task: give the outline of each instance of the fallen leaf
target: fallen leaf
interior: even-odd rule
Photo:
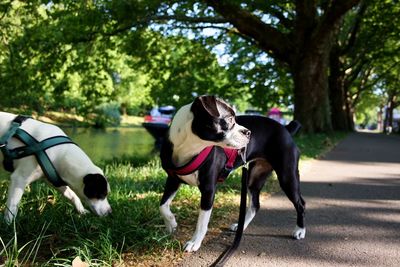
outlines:
[[[89,264],[87,263],[82,261],[78,255],[72,262],[72,267],[89,267]]]

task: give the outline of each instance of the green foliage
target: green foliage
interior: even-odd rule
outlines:
[[[3,22],[7,25],[1,32],[7,41],[2,43],[4,47],[0,56],[0,66],[2,73],[0,80],[1,93],[5,96],[0,99],[0,105],[7,107],[26,107],[41,112],[51,109],[61,109],[89,117],[108,102],[117,102],[123,112],[131,112],[138,113],[155,104],[166,104],[181,105],[192,101],[194,92],[198,94],[210,93],[224,96],[230,87],[226,70],[218,65],[216,57],[199,43],[182,37],[167,37],[145,27],[146,23],[140,24],[138,28],[129,31],[131,24],[146,17],[147,13],[157,9],[158,3],[154,1],[144,4],[140,1],[114,1],[78,2],[74,1],[56,2],[45,5],[40,2],[27,3],[15,1],[4,10]]]
[[[47,110],[61,110],[91,118],[97,107],[115,101],[123,113],[140,114],[153,105],[170,104],[180,106],[193,100],[193,94],[216,94],[234,103],[241,112],[250,106],[265,111],[274,106],[291,107],[294,99],[293,83],[289,68],[280,61],[271,59],[269,51],[261,51],[254,40],[247,38],[230,25],[217,21],[222,18],[205,3],[198,1],[177,1],[172,5],[168,2],[155,0],[149,1],[130,0],[126,1],[5,1],[0,4],[0,38],[0,106],[42,113]],[[364,105],[357,104],[377,91],[377,80],[384,93],[379,97],[386,97],[396,92],[398,66],[399,8],[395,1],[365,1],[367,8],[352,48],[347,50],[342,60],[345,72],[351,74],[345,82],[349,85],[348,96],[357,112],[362,113]],[[275,1],[267,5],[261,1],[230,1],[245,10],[262,18],[281,33],[286,34],[295,31],[296,3]],[[358,6],[344,16],[337,41],[345,46],[348,42],[357,19]],[[324,11],[326,1],[316,1],[316,5]],[[210,22],[193,22],[202,17]],[[219,64],[215,54],[221,58]],[[360,94],[360,88],[367,93]]]
[[[355,9],[348,13],[344,20],[340,33],[338,42],[342,45],[343,50],[348,49],[348,53],[341,57],[344,69],[342,70],[345,74],[346,79],[344,83],[348,85],[347,97],[355,111],[356,117],[356,122],[360,124],[377,123],[377,118],[378,110],[386,105],[389,98],[400,93],[398,87],[400,68],[400,60],[398,53],[400,50],[399,36],[400,28],[400,7],[395,1],[364,1],[366,7],[365,12],[362,16],[358,15],[359,10]],[[360,19],[359,29],[357,33],[351,38],[357,19]]]
[[[140,64],[146,68],[147,72],[151,78],[147,84],[151,89],[151,96],[158,105],[170,105],[181,106],[190,102],[193,100],[193,94],[216,94],[224,97],[230,90],[227,72],[223,67],[219,66],[214,55],[205,48],[199,42],[190,40],[186,38],[178,36],[165,37],[158,33],[153,31],[147,31],[142,37],[147,45],[142,52],[141,57]]]
[[[96,128],[104,128],[109,125],[114,126],[118,126],[120,123],[121,119],[121,115],[119,109],[119,104],[115,102],[110,102],[112,103],[104,103],[95,108],[95,111],[96,115],[94,119],[94,123]]]

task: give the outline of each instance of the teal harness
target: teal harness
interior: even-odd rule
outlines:
[[[20,128],[22,122],[29,118],[29,117],[19,115],[13,120],[9,129],[0,139],[0,148],[3,154],[4,158],[3,164],[5,169],[10,172],[14,171],[13,160],[29,156],[34,155],[47,179],[56,187],[64,186],[67,185],[61,178],[45,151],[46,150],[54,146],[63,144],[74,143],[68,136],[56,136],[45,139],[39,142],[37,140],[24,130]],[[16,138],[26,145],[25,146],[12,149],[7,149],[7,144],[10,138]]]

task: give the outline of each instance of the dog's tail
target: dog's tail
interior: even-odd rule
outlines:
[[[295,121],[292,121],[287,125],[285,127],[292,136],[293,136],[300,130],[302,126],[298,121],[294,120]]]

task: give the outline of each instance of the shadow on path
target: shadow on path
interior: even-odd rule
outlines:
[[[351,134],[321,160],[314,161],[302,175],[302,192],[307,204],[306,218],[307,232],[306,239],[298,241],[290,239],[290,235],[295,225],[295,211],[288,199],[281,192],[262,202],[262,207],[254,220],[245,232],[239,251],[228,262],[226,266],[390,266],[400,266],[400,138],[375,134],[355,133]],[[204,244],[200,251],[187,257],[179,266],[209,266],[233,239],[233,234],[224,231],[222,235]]]

